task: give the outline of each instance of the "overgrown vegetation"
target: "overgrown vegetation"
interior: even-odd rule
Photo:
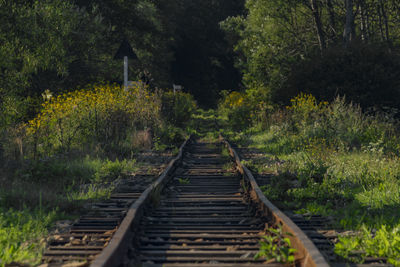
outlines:
[[[80,209],[80,200],[107,197],[112,188],[108,183],[130,172],[136,166],[134,154],[140,150],[175,150],[188,133],[198,134],[207,140],[217,140],[220,127],[236,132],[231,137],[242,143],[249,142],[268,153],[268,164],[261,166],[256,162],[246,162],[250,167],[274,173],[274,187],[264,188],[270,199],[282,200],[282,205],[298,212],[337,216],[336,224],[345,229],[354,229],[361,236],[341,238],[336,250],[339,254],[354,261],[362,261],[365,256],[383,255],[393,262],[399,261],[398,250],[388,248],[398,241],[400,156],[398,110],[400,106],[399,62],[400,32],[398,16],[399,4],[398,0],[321,0],[299,1],[275,0],[204,0],[200,1],[176,0],[23,1],[0,0],[0,211],[0,224],[11,235],[22,227],[44,235],[52,221],[66,213]],[[123,38],[131,43],[138,58],[130,61],[130,80],[141,81],[128,90],[106,82],[122,81],[121,61],[113,60],[114,54]],[[26,237],[22,243],[2,240],[0,249],[7,252],[1,265],[14,260],[35,263],[29,251],[39,251],[28,244],[39,237],[23,231]],[[162,91],[174,83],[182,85],[187,93]],[[218,112],[197,110],[195,99],[206,108],[218,106]],[[374,241],[385,244],[376,254]],[[24,221],[22,217],[31,218],[32,223]],[[45,226],[35,226],[42,219]]]
[[[137,165],[134,159],[112,160],[88,156],[82,158],[75,155],[75,157],[60,156],[36,161],[28,161],[7,170],[3,170],[0,182],[0,266],[13,262],[36,264],[40,262],[40,256],[43,251],[48,233],[53,229],[56,221],[64,219],[75,219],[84,209],[86,203],[108,198],[116,185],[115,181],[129,176],[133,171],[137,169]]]
[[[50,156],[58,152],[69,152],[73,150],[85,151],[96,150],[103,150],[108,151],[119,149],[131,150],[138,131],[158,127],[161,101],[157,93],[150,93],[145,87],[137,85],[126,90],[119,86],[104,85],[106,86],[95,86],[52,97],[48,91],[48,98],[42,105],[42,109],[34,119],[29,121],[26,131],[28,140],[33,144],[32,151],[35,157],[44,155]]]
[[[34,210],[34,211],[26,209],[22,210],[17,210],[9,209],[5,210],[1,207],[0,212],[0,266],[5,266],[5,264],[13,262],[36,264],[40,263],[40,259],[38,256],[41,252],[45,244],[44,238],[48,232],[48,228],[52,226],[53,222],[57,219],[56,212],[51,212],[47,213],[39,210]]]
[[[400,87],[396,78],[399,74],[399,44],[400,36],[398,16],[399,1],[395,0],[315,0],[299,1],[277,0],[247,0],[245,5],[246,12],[242,15],[228,18],[220,24],[237,55],[235,64],[243,73],[243,88],[254,106],[263,102],[269,105],[259,105],[258,110],[268,113],[270,104],[287,104],[290,99],[302,92],[313,94],[317,99],[332,101],[339,95],[346,95],[347,99],[364,107],[374,106],[380,108],[385,106],[399,108],[398,98],[400,93]]]
[[[40,256],[44,248],[46,237],[57,220],[77,217],[89,202],[108,198],[120,179],[124,179],[133,173],[138,167],[135,157],[136,153],[142,150],[156,149],[176,149],[186,137],[184,127],[190,123],[192,113],[196,108],[196,103],[190,95],[183,93],[174,94],[158,91],[152,92],[142,84],[126,89],[116,85],[96,85],[63,94],[54,95],[49,91],[44,92],[42,108],[32,120],[7,129],[10,134],[3,138],[3,154],[7,159],[2,162],[2,174],[0,178],[0,229],[8,233],[0,238],[1,261],[0,266],[13,262],[36,264],[40,262]]]
[[[259,172],[272,174],[271,185],[264,188],[264,193],[280,207],[304,214],[317,214],[334,218],[334,225],[342,229],[355,231],[354,236],[342,237],[336,247],[336,253],[352,261],[360,262],[368,256],[378,256],[387,258],[389,263],[398,264],[400,255],[396,245],[399,239],[400,216],[397,211],[400,205],[400,159],[398,121],[392,114],[376,112],[370,113],[363,112],[357,104],[346,103],[345,98],[338,97],[330,103],[317,101],[312,95],[301,94],[291,100],[291,105],[273,112],[262,123],[254,121],[255,125],[238,135],[234,133],[231,138],[244,145],[250,145],[264,151],[267,158],[263,165],[247,160],[247,165]],[[241,116],[234,119],[240,120]]]
[[[400,244],[400,227],[389,228],[384,225],[383,226],[371,233],[371,230],[362,226],[361,233],[354,237],[340,237],[335,249],[336,253],[355,262],[363,262],[366,256],[373,257],[381,257],[388,258],[388,262],[396,266],[400,266],[400,252],[399,248]]]
[[[4,126],[14,125],[32,118],[39,109],[40,96],[47,88],[56,94],[72,91],[81,86],[104,81],[123,82],[122,61],[112,59],[123,39],[129,40],[138,58],[129,62],[129,76],[132,81],[142,80],[152,88],[171,88],[173,83],[184,85],[186,91],[196,95],[204,105],[209,106],[217,102],[219,88],[235,88],[240,81],[240,75],[233,65],[233,54],[226,41],[218,23],[229,16],[241,14],[244,0],[236,1],[219,1],[205,0],[201,2],[192,1],[146,0],[130,0],[116,1],[112,0],[86,1],[79,0],[69,1],[47,0],[20,1],[0,0],[0,7],[0,131],[1,135]],[[212,33],[213,41],[207,36]]]

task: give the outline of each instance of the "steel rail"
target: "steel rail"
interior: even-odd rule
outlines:
[[[129,209],[125,218],[122,222],[108,245],[95,259],[90,266],[95,267],[122,266],[127,264],[128,257],[130,240],[137,234],[144,210],[150,202],[159,200],[161,192],[164,188],[173,178],[173,174],[176,168],[182,161],[184,151],[191,138],[189,138],[180,148],[178,156],[172,160],[166,169],[154,183],[144,191],[140,197]],[[227,140],[223,139],[221,135],[221,140],[228,149],[232,157],[236,164],[236,167],[243,177],[245,182],[248,186],[248,192],[251,200],[261,213],[261,216],[267,217],[275,225],[282,225],[283,230],[292,234],[290,237],[292,246],[296,249],[295,257],[296,261],[296,266],[315,267],[313,266],[325,267],[330,266],[314,244],[296,224],[265,197],[252,174],[241,162],[237,152],[232,147]]]
[[[124,262],[124,255],[128,254],[129,245],[128,241],[132,238],[136,231],[136,227],[139,222],[145,206],[160,194],[165,185],[169,182],[171,176],[170,176],[181,161],[187,144],[191,142],[193,136],[190,136],[180,147],[178,155],[168,165],[164,171],[154,183],[150,185],[130,207],[125,217],[121,223],[118,229],[113,236],[109,243],[90,265],[92,267],[113,267],[122,265]]]
[[[247,181],[249,186],[250,196],[253,202],[257,204],[259,208],[264,214],[267,217],[273,217],[275,224],[280,224],[285,232],[290,232],[292,236],[288,236],[291,241],[291,244],[296,250],[295,256],[298,266],[310,267],[328,267],[330,266],[321,253],[311,240],[307,236],[292,220],[281,211],[267,199],[258,185],[252,173],[247,167],[243,165],[237,152],[223,136],[220,136],[220,140],[225,144],[236,163],[239,171]]]

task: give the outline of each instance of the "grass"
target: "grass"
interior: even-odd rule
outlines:
[[[268,198],[279,203],[280,208],[290,209],[301,214],[314,214],[333,217],[335,227],[345,230],[352,230],[359,232],[361,228],[363,233],[353,236],[340,238],[335,250],[337,254],[351,261],[362,263],[367,256],[376,257],[387,257],[390,263],[399,266],[400,254],[397,248],[400,238],[400,215],[398,211],[400,207],[400,160],[396,157],[388,157],[372,152],[359,151],[343,152],[337,151],[333,152],[328,149],[324,151],[318,151],[314,149],[310,151],[298,151],[286,154],[282,152],[277,156],[285,163],[266,166],[249,165],[260,172],[274,172],[278,173],[269,187],[263,190]],[[257,136],[254,140],[259,148],[263,143],[266,153],[275,153],[276,145],[267,146],[269,138],[264,139]],[[390,233],[385,235],[380,233]]]
[[[281,208],[303,214],[312,214],[333,217],[333,226],[339,229],[354,231],[354,235],[339,238],[335,251],[338,255],[354,262],[363,262],[366,257],[383,257],[396,266],[400,266],[400,248],[399,243],[400,235],[400,151],[397,144],[400,136],[396,129],[399,124],[392,116],[379,114],[371,115],[364,114],[357,106],[345,103],[343,99],[338,99],[332,103],[317,104],[309,95],[305,101],[300,95],[287,110],[278,110],[277,114],[270,114],[270,120],[247,130],[239,134],[226,132],[234,142],[262,150],[266,157],[264,163],[249,160],[245,164],[256,172],[273,174],[271,185],[263,188],[266,196]]]
[[[192,119],[187,129],[187,132],[195,135],[201,137],[201,141],[206,141],[211,143],[218,142],[219,138],[220,125],[223,123],[222,119],[215,110],[205,110],[199,109],[192,115]]]
[[[77,218],[84,210],[83,205],[86,203],[108,198],[113,190],[115,180],[126,177],[137,168],[135,159],[127,160],[92,158],[88,156],[83,158],[68,159],[68,158],[51,159],[27,163],[20,170],[9,170],[8,176],[1,178],[0,201],[0,267],[13,262],[35,265],[39,263],[45,244],[46,238],[57,220]]]
[[[361,232],[362,233],[354,237],[339,237],[340,242],[336,245],[335,250],[336,253],[350,259],[354,262],[363,262],[366,256],[375,257],[388,257],[388,262],[396,266],[400,266],[400,227],[393,228],[389,228],[383,225],[372,233],[369,228],[363,227]],[[365,253],[359,253],[361,251]]]
[[[26,208],[19,210],[1,208],[0,213],[0,266],[4,266],[8,263],[15,262],[34,265],[40,263],[40,257],[38,257],[43,251],[45,244],[45,238],[48,234],[48,230],[56,220],[60,218],[60,214],[56,210],[48,212],[40,209],[33,209]]]

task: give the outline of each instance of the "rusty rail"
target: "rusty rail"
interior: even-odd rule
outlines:
[[[149,186],[129,208],[125,217],[112,237],[109,243],[93,261],[90,266],[95,267],[123,266],[135,264],[139,266],[241,266],[249,264],[256,266],[284,266],[277,263],[268,263],[261,259],[256,260],[252,257],[258,252],[258,241],[265,227],[265,219],[272,225],[281,224],[284,231],[292,234],[291,241],[296,251],[296,266],[329,266],[322,255],[311,241],[289,218],[266,199],[249,170],[243,166],[237,153],[226,140],[221,139],[222,143],[218,143],[218,147],[225,145],[228,149],[239,173],[235,170],[227,171],[223,169],[224,164],[232,159],[222,159],[219,153],[207,148],[207,144],[194,144],[192,149],[187,146],[193,141],[191,137],[180,147],[178,156],[172,160],[164,171],[154,183]],[[247,186],[247,193],[240,188],[241,179]],[[150,208],[155,202],[159,204],[152,209]]]
[[[90,267],[106,267],[119,266],[123,263],[125,254],[127,254],[129,246],[129,241],[133,236],[136,230],[135,227],[140,219],[144,208],[149,202],[159,194],[163,187],[167,184],[171,177],[170,176],[182,159],[186,145],[191,141],[192,137],[189,137],[180,147],[177,157],[171,161],[165,170],[155,182],[142,193],[138,200],[133,203],[124,219],[108,245],[96,259],[91,263]]]
[[[266,217],[272,217],[276,224],[281,224],[284,231],[293,234],[290,237],[292,246],[296,249],[296,257],[300,266],[311,267],[317,266],[320,267],[328,267],[329,265],[323,256],[314,244],[300,228],[288,217],[267,199],[259,187],[253,175],[247,167],[242,164],[239,155],[226,139],[220,136],[221,141],[224,142],[231,155],[234,159],[240,172],[246,180],[249,186],[250,196],[253,202],[257,204],[258,208],[263,212]]]

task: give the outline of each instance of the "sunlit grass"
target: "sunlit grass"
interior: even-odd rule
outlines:
[[[55,211],[48,212],[38,209],[33,210],[27,208],[20,210],[8,209],[0,208],[0,266],[4,266],[9,263],[16,262],[34,265],[40,263],[41,257],[45,244],[45,239],[48,233],[49,229],[58,218],[60,214]]]
[[[334,224],[339,228],[349,230],[355,230],[364,229],[362,235],[341,238],[337,246],[336,252],[352,261],[361,262],[368,256],[387,257],[393,265],[399,261],[399,252],[387,245],[383,248],[373,247],[376,243],[393,244],[400,240],[400,234],[397,230],[400,226],[400,215],[398,211],[400,207],[400,160],[393,155],[388,157],[376,152],[366,151],[332,151],[328,149],[322,151],[318,148],[312,149],[293,149],[290,144],[296,143],[297,136],[290,140],[291,136],[282,137],[277,145],[275,134],[269,133],[262,133],[251,138],[255,147],[262,149],[271,155],[278,152],[277,157],[285,162],[281,164],[273,164],[261,166],[251,161],[246,164],[260,172],[275,170],[279,173],[274,184],[264,189],[265,194],[271,199],[298,213],[328,216],[335,218]],[[391,231],[391,234],[383,238],[384,235],[366,235],[372,231]],[[284,173],[296,173],[296,178],[287,178]],[[350,251],[365,251],[354,256]]]
[[[28,165],[19,171],[13,179],[3,181],[0,190],[0,252],[1,266],[11,262],[16,262],[34,265],[40,262],[40,258],[45,245],[45,239],[56,220],[68,217],[77,217],[81,213],[83,204],[109,198],[114,188],[113,181],[126,177],[137,168],[136,160],[112,160],[87,157],[82,158],[67,159],[56,159],[38,162],[33,165]]]
[[[340,237],[338,242],[335,247],[335,252],[352,261],[358,263],[362,263],[366,257],[384,257],[388,259],[388,263],[390,263],[397,267],[400,266],[400,224],[394,227],[390,227],[383,225],[376,229],[371,229],[365,226],[361,227],[361,231],[355,236]],[[363,253],[355,253],[360,250],[365,252]]]
[[[399,247],[400,234],[398,230],[400,226],[400,153],[397,142],[398,136],[395,131],[396,123],[392,124],[381,115],[372,116],[363,114],[360,108],[354,105],[347,104],[340,98],[331,104],[325,103],[321,105],[314,101],[303,101],[300,95],[284,113],[268,123],[268,127],[257,126],[239,134],[230,133],[230,137],[237,142],[263,151],[267,160],[263,162],[249,160],[244,163],[254,171],[273,174],[271,184],[263,187],[264,194],[281,208],[308,215],[314,214],[332,218],[333,228],[345,230],[353,230],[356,235],[340,238],[335,252],[351,261],[362,262],[367,256],[378,257],[386,257],[390,263],[400,262],[398,249],[393,249],[393,245]]]

